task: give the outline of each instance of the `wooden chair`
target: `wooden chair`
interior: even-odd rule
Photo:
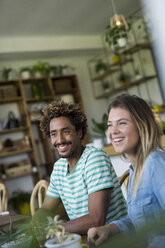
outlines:
[[[122,192],[124,196],[126,200],[127,198],[127,192],[129,177],[129,169],[126,171],[119,177],[118,178],[122,191]]]
[[[46,192],[48,188],[48,184],[49,185],[47,181],[42,179],[36,184],[32,192],[30,202],[30,208],[32,216],[33,216],[37,208],[40,208],[42,206]],[[62,201],[61,201],[55,212],[55,214],[60,216],[60,218],[65,220],[69,220],[68,216],[64,207]],[[39,206],[36,206],[37,205]]]
[[[120,185],[122,186],[125,181],[129,176],[129,169],[126,171],[119,177],[118,178]]]
[[[46,194],[47,188],[48,190],[48,185],[49,185],[47,181],[43,179],[41,179],[35,186],[32,192],[30,202],[30,208],[32,216],[34,215],[36,207],[37,208],[41,208],[42,204],[43,204],[44,198]],[[39,206],[36,206],[37,205]]]
[[[8,196],[7,189],[4,183],[0,182],[0,212],[8,211],[7,210]]]

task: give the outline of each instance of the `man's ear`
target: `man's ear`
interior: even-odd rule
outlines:
[[[78,133],[78,136],[81,140],[82,138],[82,130],[80,128],[77,133]]]

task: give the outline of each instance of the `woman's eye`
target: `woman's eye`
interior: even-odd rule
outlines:
[[[111,128],[112,126],[112,124],[108,124],[108,128]]]
[[[125,122],[120,122],[119,125],[125,125],[127,123]]]

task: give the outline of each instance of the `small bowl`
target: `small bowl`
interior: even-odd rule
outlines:
[[[55,238],[48,240],[45,242],[45,247],[48,248],[82,248],[81,243],[80,245],[81,236],[77,234],[73,234],[73,236],[72,234],[73,238],[72,240],[61,243],[58,243],[57,245],[56,241],[57,239]]]

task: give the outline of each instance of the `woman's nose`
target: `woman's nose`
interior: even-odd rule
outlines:
[[[112,127],[108,130],[108,134],[110,137],[110,134],[118,133],[119,131],[118,127],[116,126],[118,125],[115,125],[111,126]]]

